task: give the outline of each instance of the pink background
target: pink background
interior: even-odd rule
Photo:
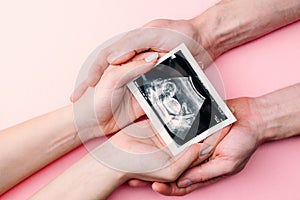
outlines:
[[[105,1],[101,0],[76,1],[72,0],[47,0],[42,1],[34,0],[20,1],[0,1],[0,22],[1,26],[0,41],[0,85],[1,99],[0,108],[1,112],[0,125],[1,129],[63,106],[69,104],[69,95],[72,90],[78,72],[85,59],[94,48],[114,35],[140,26],[152,19],[161,18],[177,19],[182,18],[190,18],[198,14],[216,2],[207,0],[198,1],[192,0],[180,1],[176,0],[168,1],[155,0],[149,1],[128,0],[124,1],[114,0]],[[258,96],[298,82],[300,71],[298,62],[300,45],[300,21],[275,32],[256,41],[235,49],[217,59],[217,64],[222,76],[225,85],[227,98],[233,98],[243,96]],[[255,153],[244,170],[239,174],[223,180],[217,183],[198,190],[191,194],[177,199],[257,199],[300,199],[299,187],[300,173],[300,158],[298,153],[300,149],[300,137],[263,145]],[[85,148],[80,147],[32,176],[15,187],[2,196],[0,200],[18,200],[25,199],[50,181],[73,163],[86,154]],[[109,199],[172,199],[152,192],[150,188],[131,188],[122,185]]]

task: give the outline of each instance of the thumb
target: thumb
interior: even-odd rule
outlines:
[[[128,181],[128,185],[132,187],[140,187],[151,186],[152,182],[145,181],[136,179],[132,179]]]
[[[223,139],[228,133],[230,130],[232,126],[233,125],[229,125],[218,131],[213,134],[207,138],[202,142],[202,147],[200,157],[189,167],[191,168],[198,165],[204,161],[213,154],[214,151],[213,151],[216,147]]]
[[[182,152],[176,156],[169,160],[170,164],[170,165],[164,169],[166,173],[164,173],[165,177],[166,177],[164,181],[173,181],[177,179],[199,156],[201,147],[204,144],[199,143],[195,143],[188,147]]]
[[[141,60],[134,60],[119,67],[116,74],[114,74],[115,78],[120,78],[119,81],[119,83],[117,85],[120,87],[126,84],[131,81],[135,78],[147,72],[152,69],[152,68],[156,62],[159,55],[157,52],[154,52],[143,59]]]
[[[195,167],[191,169],[184,173],[178,181],[177,183],[178,187],[186,187],[193,184],[198,183],[206,182],[207,181],[227,174],[231,172],[232,168],[231,163],[227,162],[227,161],[220,158],[215,158],[197,167]]]

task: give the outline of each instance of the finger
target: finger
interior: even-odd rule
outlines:
[[[163,195],[170,196],[182,196],[190,193],[196,190],[196,189],[204,187],[214,183],[222,179],[222,177],[218,177],[204,182],[198,183],[193,184],[187,187],[178,187],[176,183],[175,182],[171,183],[166,183],[154,182],[152,185],[152,189],[157,192]]]
[[[152,49],[146,48],[141,48],[143,49],[138,49],[132,50],[122,55],[118,55],[120,56],[112,61],[111,60],[111,64],[116,65],[124,64],[130,60],[141,60],[145,58],[148,55],[154,52],[155,52],[159,53],[159,57],[166,54],[167,51],[165,50],[155,49],[155,50],[151,48]],[[143,52],[145,53],[140,53]]]
[[[90,68],[88,73],[88,77],[86,81],[89,84],[87,85],[92,87],[96,85],[99,81],[106,68],[108,67],[109,63],[114,64],[119,64],[124,63],[128,61],[135,56],[138,49],[142,49],[146,46],[147,46],[146,42],[142,40],[141,39],[141,37],[138,37],[137,33],[133,34],[134,31],[131,31],[120,39],[109,46],[100,51],[95,60]],[[82,95],[82,94],[79,90],[75,90],[74,94],[73,96],[78,98],[71,98],[75,100],[79,99]],[[109,59],[114,57],[119,59],[115,63],[111,62],[108,62]],[[131,42],[136,40],[136,38],[140,38],[139,42],[137,40],[135,44]],[[137,44],[141,44],[141,47],[137,47],[140,46]],[[126,35],[129,35],[128,39],[126,39],[128,36]],[[85,87],[84,92],[86,89]]]
[[[165,171],[167,178],[168,176],[167,181],[174,180],[176,180],[179,176],[184,171],[196,160],[197,160],[200,154],[201,146],[204,144],[198,143],[197,143],[190,146],[181,153],[169,161],[172,162],[170,166],[165,168],[166,172]],[[171,177],[169,176],[168,175],[169,172],[171,175]]]
[[[132,61],[140,60],[144,59],[151,54],[157,51],[152,51],[150,52],[146,52],[139,54],[137,54],[134,58],[133,56]],[[158,54],[158,58],[159,58],[165,55],[167,53],[163,53],[157,52]]]
[[[227,135],[231,128],[231,125],[229,125],[220,130],[214,133],[203,141],[203,143],[204,143],[210,146],[215,147],[221,142],[223,138]]]
[[[87,81],[90,87],[91,85],[92,87],[96,85],[100,79],[105,70],[109,65],[109,64],[106,59],[109,52],[109,51],[108,47],[100,52],[90,68],[88,73],[88,77]]]
[[[136,179],[133,179],[128,181],[128,185],[132,187],[142,187],[151,186],[152,184],[152,182],[144,181]]]
[[[117,42],[111,45],[109,48],[111,52],[107,57],[107,61],[112,64],[118,64],[123,63],[127,61],[133,57],[136,53],[136,52],[140,52],[141,50],[148,49],[154,46],[155,46],[157,39],[157,33],[153,31],[151,32],[147,31],[150,30],[145,28],[143,29],[136,29],[129,32],[122,38]]]
[[[193,191],[197,189],[200,185],[199,183],[191,185],[185,188],[179,188],[176,183],[166,183],[154,182],[152,185],[152,189],[156,192],[157,192],[163,195],[170,196],[182,196],[192,192]]]
[[[73,103],[77,101],[85,92],[88,88],[89,86],[87,82],[88,81],[84,81],[82,82],[81,82],[73,92],[70,97],[71,102],[73,102]]]
[[[214,150],[216,147],[222,140],[227,134],[230,130],[231,129],[231,125],[227,126],[226,127],[210,136],[201,143],[203,143],[201,151],[199,158],[195,161],[194,161],[190,167],[191,168],[198,165],[206,160],[213,154]]]
[[[173,31],[170,29],[166,29],[150,27],[144,27],[142,28],[136,29],[129,32],[119,41],[111,45],[110,48],[112,53],[108,56],[107,61],[112,64],[120,63],[124,62],[124,57],[128,57],[134,53],[140,52],[146,49],[153,50],[166,53],[180,44],[185,43],[190,49],[193,53],[196,48],[195,47],[196,43],[199,47],[199,44],[195,42],[192,46],[193,41],[189,38],[182,34],[177,31]]]
[[[159,52],[165,54],[169,52],[170,51],[165,49],[152,47],[152,48],[149,49],[152,51]]]
[[[127,64],[122,65],[122,66],[117,68],[114,74],[111,75],[120,80],[119,81],[117,84],[117,87],[121,87],[123,86],[134,79],[135,78],[149,71],[153,67],[156,62],[158,57],[158,52],[157,54],[156,52],[149,55],[142,60],[133,61]]]
[[[108,63],[106,59],[108,54],[110,53],[108,48],[106,48],[101,50],[100,50],[96,58],[93,60],[92,61],[91,65],[88,71],[88,75],[87,79],[80,83],[79,85],[74,91],[70,98],[72,102],[76,102],[85,92],[89,86],[93,87],[94,86],[97,84],[105,70],[108,66]],[[93,52],[86,61],[87,64],[88,62],[88,61],[92,59],[93,55],[94,52]],[[97,48],[95,51],[98,51]]]
[[[199,155],[199,151],[200,147],[202,144],[197,143],[190,146],[181,153],[175,157],[172,158],[172,155],[170,154],[167,155],[167,163],[165,163],[163,168],[159,168],[159,169],[160,170],[149,173],[147,177],[142,177],[143,180],[151,181],[156,180],[154,181],[165,182],[175,181],[180,175],[185,170],[186,170],[193,161],[196,160]]]
[[[154,53],[155,52],[144,52],[146,53],[137,54],[134,58],[133,56],[132,61],[136,61],[145,59],[146,57]]]
[[[145,113],[144,111],[137,100],[136,99],[132,93],[130,95],[130,102],[132,102],[131,105],[133,106],[131,106],[134,118],[132,119],[138,119],[146,114]]]
[[[129,32],[120,39],[101,51],[93,65],[90,68],[87,80],[89,86],[95,86],[101,78],[103,73],[108,66],[108,64],[119,64],[127,62],[131,59],[139,52],[146,49],[150,49],[156,50],[160,52],[165,52],[169,51],[177,46],[182,43],[185,43],[191,51],[194,56],[197,56],[200,51],[201,56],[202,49],[198,50],[200,48],[194,48],[199,44],[191,40],[191,39],[176,31],[172,31],[169,29],[155,28],[147,27],[149,28],[143,27],[145,28],[136,29]],[[81,96],[79,95],[73,95],[76,96]],[[75,93],[78,91],[76,89]]]
[[[114,43],[101,51],[100,52],[90,68],[88,73],[88,77],[86,80],[79,84],[79,85],[74,91],[71,95],[70,99],[72,102],[76,102],[83,94],[87,89],[90,85],[90,87],[94,87],[99,81],[106,68],[108,67],[109,63],[107,60],[108,55],[109,57],[118,55],[118,59],[113,62],[111,62],[112,64],[117,65],[122,64],[132,59],[140,50],[139,50],[133,46],[125,46],[123,50],[121,51],[124,53],[120,53],[120,50],[117,49],[120,48],[121,43],[125,43],[122,45],[126,45],[127,40],[122,40],[122,39],[119,41]],[[133,37],[135,36],[130,36]]]
[[[110,63],[114,65],[119,65],[125,63],[130,60],[136,55],[138,50],[132,50],[126,53],[121,54],[117,54],[118,57],[117,58],[113,58],[113,59]]]
[[[193,184],[198,183],[204,182],[227,174],[232,172],[233,168],[232,164],[220,158],[215,158],[197,167],[195,167],[189,170],[183,174],[180,178],[177,183],[178,187],[186,187]]]
[[[203,163],[213,154],[214,150],[212,146],[207,146],[204,144],[205,145],[202,145],[207,147],[201,150],[199,158],[192,163],[189,167],[190,168],[192,168],[199,165],[199,164]]]

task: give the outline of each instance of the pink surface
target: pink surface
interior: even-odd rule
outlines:
[[[139,26],[152,19],[159,18],[168,18],[173,19],[193,17],[217,1],[199,1],[187,0],[183,1],[161,1],[157,0],[147,1],[130,0],[124,1],[113,0],[107,1],[92,0],[88,1],[55,0],[49,1],[37,1],[33,0],[21,1],[12,0],[0,2],[0,22],[1,26],[0,49],[0,74],[1,108],[0,128],[4,128],[70,103],[68,98],[81,65],[90,52],[98,45],[116,34]],[[218,59],[217,63],[225,85],[227,98],[232,98],[242,96],[258,96],[289,85],[299,82],[299,75],[300,23],[295,23],[256,41],[230,51]],[[244,170],[239,174],[207,187],[200,189],[189,195],[172,199],[266,199],[300,199],[299,187],[300,173],[300,159],[298,155],[300,148],[300,137],[263,145],[255,153]],[[37,173],[21,183],[2,196],[0,200],[18,200],[25,199],[79,159],[86,154],[85,148],[80,147]],[[171,199],[152,192],[150,188],[131,188],[122,185],[109,199]]]

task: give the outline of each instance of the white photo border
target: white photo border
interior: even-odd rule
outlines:
[[[145,112],[151,122],[153,127],[159,134],[162,140],[172,153],[175,156],[181,152],[187,147],[193,144],[201,141],[214,133],[231,124],[235,122],[236,120],[235,116],[232,113],[223,100],[214,88],[203,71],[198,64],[184,43],[183,43],[159,59],[157,63],[154,67],[156,66],[176,53],[176,52],[181,51],[185,58],[189,63],[199,78],[203,85],[207,90],[211,96],[227,118],[219,123],[209,128],[203,132],[187,142],[180,146],[179,147],[169,134],[160,120],[150,106],[134,82],[138,77],[132,81],[127,84],[127,86],[139,103],[142,108]]]

